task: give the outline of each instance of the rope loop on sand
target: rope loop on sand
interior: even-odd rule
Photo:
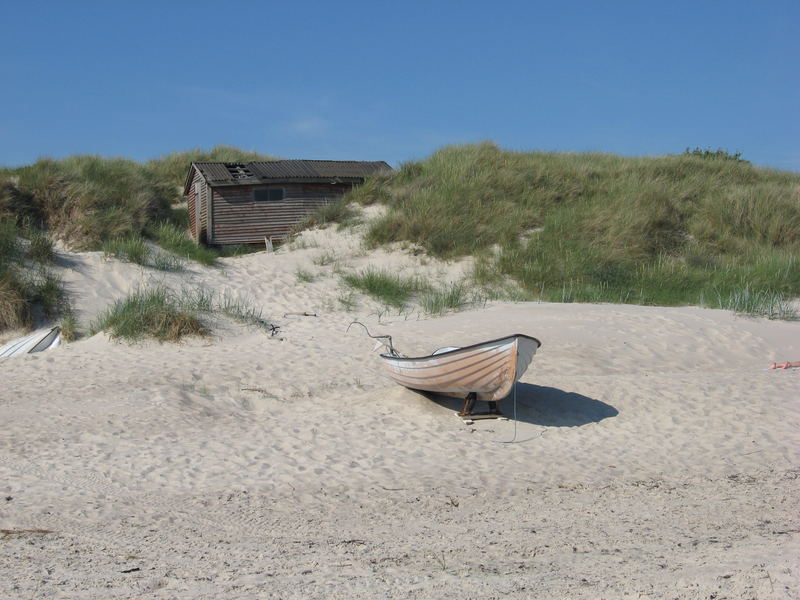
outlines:
[[[513,388],[513,411],[514,431],[512,439],[507,441],[497,440],[493,440],[497,443],[505,444],[520,443],[516,441],[517,439],[517,398],[516,394],[517,388],[517,382],[515,381]]]

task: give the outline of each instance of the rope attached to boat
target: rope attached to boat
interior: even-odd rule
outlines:
[[[372,335],[364,324],[359,321],[355,320],[349,324],[346,333],[348,332],[350,328],[353,324],[357,324],[363,327],[367,333],[368,337],[375,339],[385,339],[389,342],[382,342],[389,349],[389,354],[393,356],[402,357],[402,354],[396,351],[392,343],[392,337],[389,335]]]

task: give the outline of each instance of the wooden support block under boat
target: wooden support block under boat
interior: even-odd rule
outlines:
[[[477,396],[476,392],[472,392],[466,397],[462,411],[458,413],[458,416],[467,419],[486,419],[499,418],[504,416],[499,409],[497,401],[488,401],[489,408],[488,412],[480,412],[476,413],[472,412]]]

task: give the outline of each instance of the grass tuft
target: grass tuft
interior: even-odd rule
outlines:
[[[731,292],[725,297],[717,296],[717,306],[729,310],[746,315],[759,316],[772,320],[798,320],[800,317],[790,301],[782,293],[765,290],[752,292],[747,286],[743,289]]]
[[[60,334],[63,341],[69,343],[77,340],[80,336],[78,321],[74,313],[70,308],[65,311],[60,324],[61,330]]]
[[[150,249],[145,239],[138,235],[124,238],[113,238],[103,243],[102,250],[106,256],[112,256],[136,264],[143,266],[147,266],[150,256]]]
[[[161,221],[155,228],[153,236],[159,246],[172,252],[182,258],[193,260],[207,266],[213,266],[217,263],[218,254],[213,250],[196,243],[190,238],[185,228],[166,221]]]
[[[29,328],[32,322],[32,317],[30,309],[30,303],[28,299],[25,295],[25,288],[11,272],[0,274],[0,331],[6,329]]]
[[[478,300],[478,296],[470,292],[468,285],[464,282],[455,282],[439,288],[426,290],[420,297],[420,304],[422,308],[426,313],[436,315],[441,315],[449,311],[458,311]]]
[[[368,268],[359,272],[346,274],[342,276],[343,281],[350,287],[363,291],[388,306],[399,308],[405,307],[414,294],[428,289],[429,287],[419,276],[406,277],[387,270]]]
[[[13,219],[0,218],[0,330],[12,328],[29,328],[34,324],[34,315],[41,314],[50,319],[60,315],[67,307],[64,290],[60,278],[46,267],[53,258],[52,244],[45,234],[28,226],[20,228]],[[29,239],[31,243],[24,244],[19,240],[24,233]]]
[[[224,293],[217,303],[216,308],[217,311],[241,323],[258,327],[267,330],[272,331],[271,324],[263,317],[262,310],[255,307],[249,301]]]
[[[176,256],[168,252],[157,252],[152,255],[149,265],[158,270],[164,271],[179,272],[184,271],[184,263]]]
[[[56,275],[46,270],[41,270],[29,276],[25,284],[27,291],[28,301],[32,304],[38,305],[41,309],[45,317],[52,319],[58,316],[65,310],[66,302],[65,293],[61,279]]]
[[[329,224],[336,223],[345,226],[357,224],[359,221],[358,217],[359,213],[353,209],[348,200],[341,198],[324,205],[307,216],[296,228],[297,231],[314,227],[321,227]]]
[[[0,269],[19,259],[22,253],[20,247],[18,238],[19,234],[15,221],[10,218],[0,218]]]
[[[39,230],[31,230],[28,235],[29,241],[28,253],[30,258],[34,261],[43,264],[49,263],[53,262],[55,256],[53,248],[53,244],[48,234]]]
[[[335,264],[339,258],[334,251],[330,250],[331,251],[326,250],[317,256],[312,259],[313,263],[318,266],[326,266],[331,264]]]
[[[253,244],[236,244],[234,245],[229,245],[221,246],[218,250],[219,256],[224,257],[237,257],[264,251],[265,249],[263,245]],[[277,246],[278,242],[277,241],[273,243]]]
[[[205,336],[209,332],[199,316],[204,313],[218,313],[240,322],[273,332],[272,325],[263,318],[262,311],[243,299],[224,294],[218,297],[212,292],[202,288],[185,289],[175,292],[162,285],[145,289],[137,289],[124,299],[117,301],[91,325],[91,333],[107,330],[112,337],[134,342],[148,336],[161,341],[179,341],[182,337],[190,335]]]
[[[92,332],[107,331],[112,338],[136,341],[146,336],[155,338],[161,342],[170,341],[175,342],[188,335],[205,336],[208,332],[194,313],[183,307],[176,296],[164,286],[157,286],[152,288],[136,290],[125,298],[117,301],[91,325]]]
[[[297,278],[299,282],[306,283],[312,283],[315,279],[315,275],[311,272],[307,270],[303,269],[297,269],[296,274],[295,272]]]

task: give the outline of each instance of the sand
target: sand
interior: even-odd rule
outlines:
[[[456,280],[469,263],[438,263],[408,250],[368,252],[356,234],[329,229],[306,233],[292,248],[223,260],[223,269],[188,265],[184,273],[163,274],[91,253],[58,252],[61,270],[82,322],[90,321],[112,301],[139,285],[196,286],[252,302],[281,327],[278,337],[218,318],[211,337],[178,344],[120,344],[101,334],[51,351],[0,362],[0,598],[800,598],[800,369],[769,371],[773,361],[800,360],[800,323],[766,321],[709,309],[534,303],[489,303],[439,318],[389,310],[342,287],[339,273],[372,264],[443,280]],[[454,415],[458,401],[427,397],[398,387],[383,376],[374,341],[347,325],[355,319],[393,337],[396,346],[409,355],[519,332],[537,336],[544,344],[516,390],[516,419],[465,424]],[[513,398],[501,405],[512,416]],[[314,279],[300,282],[298,270]]]

